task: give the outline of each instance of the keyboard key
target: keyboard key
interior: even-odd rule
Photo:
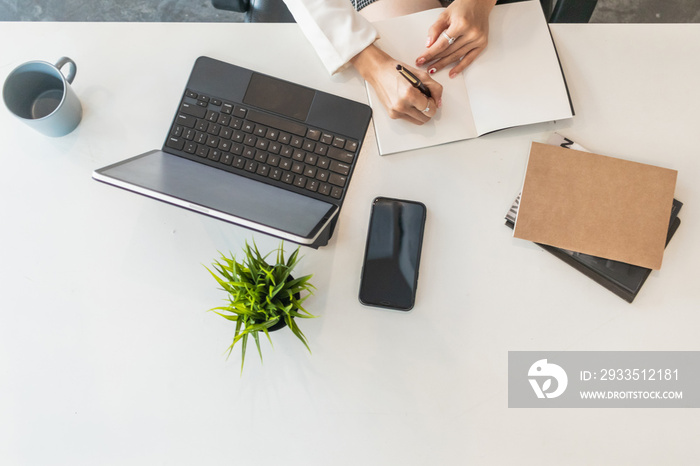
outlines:
[[[277,143],[279,142],[272,142],[270,143],[267,150],[271,153],[275,154],[279,154],[281,148],[281,144]]]
[[[281,159],[279,163],[279,167],[284,170],[289,170],[291,169],[292,163],[291,159]]]
[[[254,134],[257,136],[262,137],[264,138],[267,132],[267,127],[260,125],[255,125],[254,130]]]
[[[302,163],[298,162],[293,162],[291,171],[292,170],[295,173],[299,174],[303,173],[304,169],[304,165]]]
[[[247,171],[254,173],[257,169],[257,162],[253,161],[254,160],[249,160],[246,164],[244,169]]]
[[[243,125],[244,120],[243,120],[239,118],[232,118],[229,124],[230,127],[236,129],[241,129]]]
[[[214,123],[210,123],[207,129],[207,132],[212,135],[217,136],[218,136],[221,129],[220,125]]]
[[[280,153],[283,157],[288,157],[286,158],[292,157],[292,156],[294,152],[293,148],[290,146],[282,146]]]
[[[220,138],[212,136],[208,136],[206,144],[208,146],[214,148],[218,147],[218,146],[220,139]]]
[[[338,199],[339,199],[342,197],[342,193],[343,193],[342,189],[338,187],[333,187],[331,191],[331,197]]]
[[[184,138],[172,136],[168,138],[166,142],[166,146],[177,150],[182,150],[184,145],[186,141]]]
[[[303,148],[305,151],[312,152],[314,151],[316,143],[310,140],[306,139],[305,139],[303,144]]]
[[[256,148],[257,148],[261,150],[267,150],[268,148],[269,142],[267,139],[259,138],[256,143]]]
[[[282,174],[281,180],[284,182],[288,184],[292,184],[294,180],[294,174],[290,172],[286,172]]]
[[[219,149],[226,152],[230,151],[232,146],[232,142],[228,140],[225,139],[221,139],[218,146]]]
[[[215,161],[219,161],[221,157],[222,153],[219,149],[214,149],[209,151],[209,153],[207,157],[209,160]]]
[[[183,134],[183,138],[189,141],[193,140],[194,139],[197,132],[190,128],[188,128],[184,130]]]
[[[246,118],[247,110],[248,109],[239,106],[235,106],[232,115],[239,118]]]
[[[270,168],[269,166],[263,164],[259,164],[258,168],[256,171],[257,174],[265,177],[268,175]]]
[[[255,146],[257,139],[255,136],[251,135],[247,135],[244,140],[243,143],[248,146]]]
[[[314,141],[319,141],[319,140],[321,136],[321,131],[316,129],[308,129],[307,138],[308,138]]]
[[[330,159],[329,159],[326,157],[319,157],[316,165],[320,168],[325,169],[329,168],[330,163]]]
[[[327,154],[328,150],[328,146],[323,144],[317,144],[314,152],[319,155],[324,156]]]
[[[335,160],[332,160],[330,164],[330,170],[339,174],[344,175],[348,175],[350,171],[350,166],[347,164],[339,162]]]
[[[354,158],[354,155],[344,150],[334,147],[330,147],[328,153],[328,157],[346,163],[351,164]]]
[[[185,95],[190,98],[196,99],[198,96],[198,94],[190,90],[186,90]]]
[[[203,101],[199,101],[199,99],[196,103],[196,105],[204,108],[208,107],[208,103]]]
[[[210,99],[208,96],[203,95],[199,95],[198,98],[199,101],[208,103]]]
[[[289,144],[291,140],[291,135],[287,133],[281,132],[279,136],[278,141],[283,144]]]
[[[236,155],[242,155],[245,146],[241,145],[243,144],[236,143],[232,143],[232,145],[230,151],[232,153]]]
[[[294,179],[294,185],[300,188],[304,188],[306,186],[307,178],[303,176],[297,175]]]
[[[180,112],[189,115],[193,116],[197,118],[203,118],[206,114],[206,109],[191,103],[183,102],[180,108]]]
[[[317,159],[318,161],[318,156],[312,153],[307,153],[305,158],[304,161],[306,164],[311,165],[316,165]]]
[[[222,105],[222,107],[221,112],[225,114],[229,115],[232,113],[233,109],[233,105],[229,103],[225,103],[225,101]]]
[[[231,165],[232,162],[234,157],[232,154],[228,153],[223,153],[220,160],[221,162],[222,163],[226,165]]]
[[[246,134],[241,131],[237,130],[235,130],[231,138],[232,141],[236,142],[241,143],[244,141],[245,135]]]
[[[219,117],[219,113],[212,111],[208,111],[206,115],[206,120],[210,122],[217,122]]]
[[[197,144],[191,141],[187,141],[189,142],[186,142],[184,147],[184,151],[188,153],[193,154],[196,152],[197,148]]]
[[[206,158],[209,152],[209,148],[203,145],[199,145],[197,146],[196,155],[197,155],[201,157]]]
[[[244,121],[242,124],[242,128],[241,129],[246,133],[253,133],[255,125],[254,124],[254,123],[248,121]]]
[[[221,106],[222,104],[221,100],[217,99],[212,99],[211,102],[212,105],[217,106]]]
[[[234,161],[232,165],[236,168],[244,168],[246,161],[243,157],[238,156],[234,158]]]
[[[281,169],[277,168],[273,168],[270,170],[269,177],[275,180],[280,180],[281,176],[282,176],[283,172]]]
[[[304,175],[310,178],[314,178],[316,175],[318,169],[315,167],[306,165],[304,169]]]
[[[358,147],[358,142],[353,140],[348,140],[345,145],[345,150],[346,150],[353,153],[357,151]]]
[[[223,138],[224,139],[231,139],[231,138],[233,135],[233,129],[226,127],[225,127],[221,129],[219,136]]]
[[[183,131],[183,127],[179,125],[175,125],[177,126],[174,126],[171,132],[171,136],[179,137],[182,136]]]
[[[313,180],[308,180],[306,185],[306,189],[310,191],[315,192],[317,191],[320,184],[320,182],[312,179]]]
[[[301,148],[303,143],[303,138],[296,136],[292,136],[290,143],[291,145],[292,146],[296,148]]]
[[[329,182],[334,185],[341,187],[345,186],[345,185],[347,181],[347,176],[342,175],[335,173],[331,173],[329,177]]]
[[[222,126],[229,126],[230,123],[232,119],[231,118],[229,115],[222,114],[221,113],[217,122],[219,124]]]
[[[279,165],[280,160],[280,156],[278,155],[270,154],[267,159],[267,164],[276,167]]]
[[[335,137],[333,141],[333,146],[339,148],[344,148],[345,144],[346,144],[346,139],[344,138],[339,137]]]
[[[267,160],[268,154],[265,152],[258,150],[257,149],[255,156],[255,160],[261,163],[265,163]]]
[[[177,124],[190,128],[194,128],[195,125],[197,121],[197,119],[193,116],[181,113],[180,112],[177,116],[176,120]]]
[[[330,145],[333,141],[333,139],[334,139],[332,135],[325,133],[323,133],[321,138],[321,142],[324,144]]]
[[[208,140],[208,135],[205,133],[199,132],[195,132],[194,141],[198,143],[199,144],[206,144],[207,138]]]
[[[325,195],[330,195],[331,191],[331,187],[329,184],[325,183],[321,183],[318,190],[319,193]]]
[[[276,141],[279,135],[279,131],[275,129],[271,128],[267,130],[265,137],[265,138],[272,141]]]
[[[305,154],[303,151],[299,150],[295,150],[292,157],[295,161],[303,162],[305,158]]]
[[[203,119],[199,120],[197,120],[197,124],[195,125],[195,129],[197,129],[199,131],[203,131],[203,132],[207,130],[209,126],[209,122],[207,120]]]
[[[320,170],[317,172],[316,179],[318,179],[320,181],[324,182],[328,181],[328,180],[330,173],[329,171],[324,170]]]

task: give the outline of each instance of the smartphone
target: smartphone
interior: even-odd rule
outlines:
[[[426,217],[426,206],[420,202],[380,197],[376,197],[372,205],[359,293],[359,301],[365,305],[407,311],[413,308],[417,285],[424,228]]]

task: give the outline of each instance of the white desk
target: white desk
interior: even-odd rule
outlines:
[[[318,293],[306,302],[320,318],[302,322],[313,356],[288,332],[276,333],[274,350],[264,343],[264,366],[251,350],[241,378],[238,351],[227,361],[223,353],[232,338],[233,326],[207,310],[225,298],[204,268],[222,251],[239,251],[245,240],[255,239],[261,249],[272,249],[278,241],[235,226],[95,182],[91,170],[162,145],[194,58],[208,55],[362,101],[366,99],[360,78],[350,73],[329,79],[295,25],[3,23],[0,29],[0,80],[22,61],[70,56],[79,64],[74,86],[85,107],[84,120],[75,132],[58,140],[41,136],[0,110],[2,221],[0,247],[0,463],[8,465],[215,465],[265,465],[668,464],[697,464],[700,412],[692,409],[508,409],[507,404],[507,351],[521,350],[700,350],[700,288],[697,282],[700,193],[697,137],[700,121],[700,25],[556,25],[552,27],[577,113],[573,120],[502,131],[476,140],[379,158],[371,135],[362,153],[332,242],[318,251],[307,249],[299,272],[314,273]],[[520,187],[530,141],[543,141],[556,130],[596,152],[679,169],[676,197],[684,202],[681,227],[667,249],[662,270],[652,274],[632,306],[532,244],[513,239],[502,218]],[[416,307],[408,315],[364,307],[356,301],[370,204],[377,194],[421,200],[429,209]]]

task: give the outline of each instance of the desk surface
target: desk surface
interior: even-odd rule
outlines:
[[[208,310],[225,298],[204,268],[222,251],[239,251],[245,240],[254,239],[263,250],[276,246],[276,240],[229,224],[100,184],[90,178],[94,168],[161,146],[194,59],[205,54],[365,102],[362,81],[352,72],[329,78],[295,25],[3,23],[0,33],[0,80],[22,61],[70,56],[79,64],[74,86],[85,107],[84,120],[74,133],[59,139],[44,138],[0,109],[3,217],[0,233],[0,464],[236,464],[391,465],[538,464],[696,464],[700,412],[690,409],[509,409],[507,405],[507,351],[530,350],[698,350],[700,291],[697,280],[700,193],[697,134],[700,125],[700,25],[552,25],[552,29],[577,113],[573,120],[501,131],[478,139],[379,158],[371,129],[332,241],[320,250],[305,249],[300,273],[313,273],[318,292],[306,302],[320,318],[303,322],[312,355],[289,333],[274,334],[274,350],[264,343],[264,366],[251,353],[241,378],[237,352],[227,361],[224,355],[234,328]],[[543,142],[556,130],[593,151],[679,170],[676,197],[684,202],[681,227],[667,249],[662,270],[653,272],[633,305],[627,303],[533,245],[512,238],[502,219],[520,186],[531,140]],[[421,200],[429,208],[416,307],[405,315],[361,306],[357,294],[371,199],[380,195]]]

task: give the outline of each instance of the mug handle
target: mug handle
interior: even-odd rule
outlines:
[[[64,74],[66,81],[70,84],[72,83],[75,77],[77,71],[77,67],[74,61],[67,57],[62,57],[56,62],[55,67],[60,71],[65,65],[69,65],[68,75],[66,75],[61,71],[62,74]]]

